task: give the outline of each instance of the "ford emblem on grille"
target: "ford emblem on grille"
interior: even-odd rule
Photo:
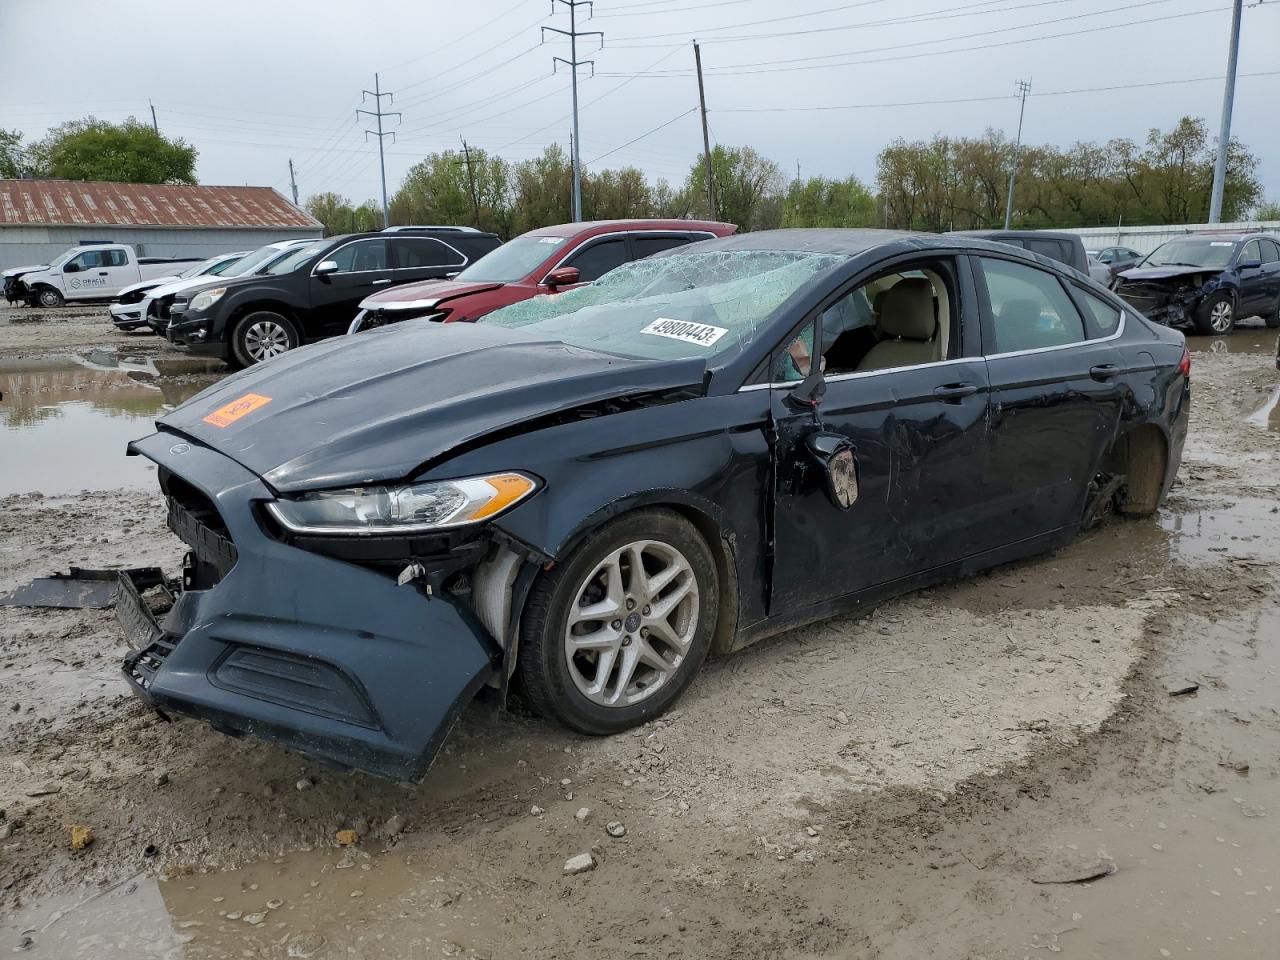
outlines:
[[[190,445],[186,443],[178,443],[170,447],[169,454],[178,455],[186,454],[190,449]]]

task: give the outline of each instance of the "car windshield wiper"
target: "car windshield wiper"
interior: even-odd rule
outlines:
[[[1183,266],[1197,268],[1205,268],[1200,264],[1176,261],[1167,262],[1158,264],[1152,264],[1152,266]]]

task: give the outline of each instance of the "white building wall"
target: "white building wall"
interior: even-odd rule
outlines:
[[[1144,254],[1154,251],[1159,245],[1173,238],[1190,234],[1213,232],[1249,232],[1280,233],[1280,220],[1213,224],[1193,224],[1127,227],[1122,225],[1114,228],[1073,228],[1060,231],[1079,234],[1087,250],[1095,250],[1114,245],[1126,246]]]
[[[21,226],[0,224],[0,269],[46,263],[67,249],[87,241],[106,241],[133,245],[140,256],[205,258],[217,253],[256,249],[268,243],[285,239],[321,237],[322,228],[186,228],[63,226]]]

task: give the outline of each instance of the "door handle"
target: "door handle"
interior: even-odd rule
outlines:
[[[391,284],[391,281],[388,277],[383,279],[378,279],[371,282],[371,286],[372,285],[376,286],[381,285]]]
[[[1115,364],[1100,364],[1090,368],[1089,373],[1092,379],[1099,381],[1104,381],[1112,378],[1119,374],[1119,367]]]
[[[102,276],[107,276],[109,272],[105,271],[99,271],[99,275]]]
[[[980,390],[977,385],[970,383],[956,383],[937,387],[932,393],[936,398],[946,401],[956,401],[976,394]]]

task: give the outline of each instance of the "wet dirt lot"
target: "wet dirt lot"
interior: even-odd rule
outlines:
[[[1111,522],[1058,553],[882,605],[871,617],[819,623],[708,666],[674,713],[630,735],[591,741],[481,702],[467,712],[427,781],[411,788],[331,771],[260,743],[231,740],[195,723],[164,724],[130,698],[116,672],[122,651],[110,611],[0,611],[0,948],[48,958],[788,957],[1273,957],[1280,920],[1280,607],[1280,439],[1274,333],[1257,328],[1193,342],[1194,418],[1180,480],[1157,519]],[[68,565],[177,564],[183,547],[166,533],[149,474],[117,472],[124,435],[211,380],[213,373],[164,367],[172,353],[155,338],[125,337],[86,318],[50,324],[0,324],[0,591]],[[54,485],[36,459],[65,454],[67,479]],[[565,858],[592,851],[595,870],[565,877]],[[84,851],[71,849],[70,828],[82,825],[96,837]],[[76,427],[31,441],[50,420]],[[359,843],[338,847],[338,829],[355,828]],[[92,347],[120,346],[113,359]]]

